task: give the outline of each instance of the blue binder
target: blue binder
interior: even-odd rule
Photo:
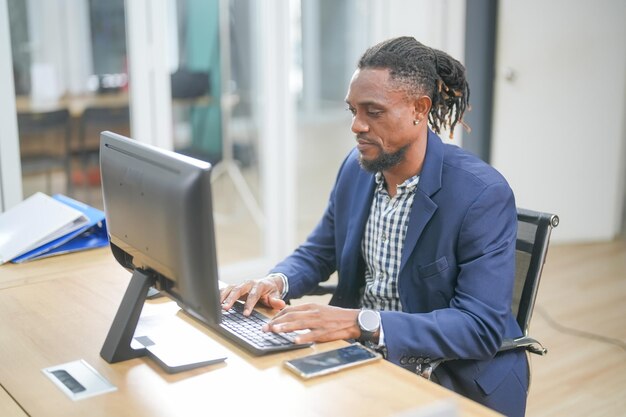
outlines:
[[[39,259],[61,254],[102,247],[109,244],[106,227],[105,212],[60,194],[55,194],[52,198],[84,213],[89,221],[81,228],[30,251],[12,260],[15,263],[20,263],[32,260]]]

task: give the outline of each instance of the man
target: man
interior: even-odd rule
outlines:
[[[272,270],[267,277],[224,288],[221,296],[224,308],[230,308],[237,298],[247,297],[245,310],[249,312],[258,301],[279,311],[265,330],[277,332],[311,329],[297,338],[299,343],[356,338],[384,352],[388,360],[414,372],[430,374],[440,384],[510,416],[524,416],[528,381],[528,367],[525,352],[517,351],[496,354],[503,338],[522,335],[510,309],[515,270],[516,210],[513,194],[504,177],[485,163],[454,145],[444,145],[437,135],[442,127],[455,128],[468,104],[469,92],[463,65],[443,52],[425,46],[410,37],[387,40],[367,50],[360,60],[349,87],[346,102],[353,115],[352,128],[358,142],[341,167],[324,216],[305,243]],[[303,296],[336,270],[340,278],[329,306],[310,304],[286,307],[284,300]]]

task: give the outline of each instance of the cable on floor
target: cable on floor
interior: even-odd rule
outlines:
[[[589,339],[616,346],[626,351],[626,343],[622,340],[601,335],[565,326],[559,323],[549,315],[549,313],[542,307],[538,305],[535,305],[535,311],[537,312],[545,319],[549,326],[560,332],[583,338]]]

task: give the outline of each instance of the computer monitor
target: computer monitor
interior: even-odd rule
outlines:
[[[154,286],[174,299],[184,311],[209,325],[219,323],[221,315],[211,192],[211,164],[145,144],[111,132],[101,132],[100,159],[103,199],[111,249],[117,261],[133,273],[131,280],[101,351],[101,356],[110,363],[146,355],[146,349],[132,349],[131,344],[148,289]]]

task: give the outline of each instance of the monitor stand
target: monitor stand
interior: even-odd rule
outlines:
[[[114,363],[144,356],[149,356],[167,372],[172,373],[184,371],[211,364],[224,361],[227,356],[210,349],[206,349],[200,352],[192,347],[202,344],[200,339],[193,343],[187,343],[188,350],[184,346],[176,345],[175,341],[169,340],[155,344],[146,336],[139,337],[134,340],[144,347],[136,348],[132,347],[135,331],[138,325],[144,303],[148,294],[148,289],[156,283],[156,274],[144,270],[136,269],[133,273],[131,280],[125,293],[104,343],[100,353],[101,357],[109,363]],[[201,334],[206,339],[207,335]]]

